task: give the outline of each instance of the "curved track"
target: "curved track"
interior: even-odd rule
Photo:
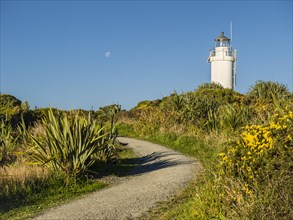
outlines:
[[[50,209],[34,219],[112,219],[133,219],[140,216],[156,205],[157,202],[167,200],[170,196],[174,195],[185,186],[190,181],[195,177],[200,169],[200,164],[192,158],[183,155],[160,145],[138,140],[126,138],[118,138],[122,142],[129,143],[128,147],[132,148],[138,157],[137,163],[139,164],[135,169],[131,171],[131,176],[108,188],[85,196],[79,199],[63,205]]]

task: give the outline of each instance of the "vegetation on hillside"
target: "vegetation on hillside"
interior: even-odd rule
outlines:
[[[196,158],[201,161],[205,168],[199,179],[174,201],[168,204],[168,208],[162,208],[161,212],[154,211],[161,214],[150,214],[150,218],[173,219],[292,219],[293,198],[293,165],[292,161],[293,147],[292,137],[293,133],[293,96],[284,85],[273,82],[258,81],[255,85],[251,86],[247,94],[243,95],[215,84],[203,84],[194,91],[180,94],[174,93],[160,100],[140,102],[136,107],[129,111],[128,116],[124,116],[119,128],[128,136],[134,136],[154,141],[168,146]]]
[[[78,193],[95,190],[105,186],[93,177],[99,171],[99,167],[111,166],[119,160],[116,139],[118,132],[123,135],[142,138],[157,142],[196,158],[202,163],[204,169],[196,181],[187,188],[182,194],[149,215],[149,219],[293,219],[292,205],[293,189],[293,165],[292,161],[293,147],[293,95],[284,85],[274,82],[257,81],[255,85],[251,86],[247,94],[242,94],[215,84],[203,84],[193,91],[180,94],[174,92],[169,96],[153,101],[143,101],[129,111],[122,111],[119,105],[104,106],[97,111],[86,111],[82,110],[64,111],[50,108],[30,110],[27,102],[23,102],[10,95],[0,95],[0,206],[1,218],[9,219],[14,216],[25,218],[30,216],[22,213],[30,213],[30,207],[35,210],[47,206],[53,201],[58,202],[64,197],[69,198]],[[22,210],[16,215],[13,209]]]

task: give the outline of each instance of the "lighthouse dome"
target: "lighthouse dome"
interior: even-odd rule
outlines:
[[[224,37],[224,32],[221,32],[221,35],[217,38],[215,40],[215,46],[218,47],[230,47],[230,38],[229,38],[225,36]]]
[[[228,37],[224,36],[224,32],[221,32],[221,34],[217,39],[216,37],[215,41],[230,41],[230,38],[226,38]]]

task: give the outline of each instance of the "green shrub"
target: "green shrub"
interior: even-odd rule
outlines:
[[[233,106],[228,104],[220,108],[219,113],[220,111],[220,121],[221,125],[223,128],[228,130],[228,132],[232,131],[233,132],[240,129],[240,128],[246,124],[249,116],[248,115],[248,109],[244,107],[233,107]]]
[[[17,140],[18,136],[14,133],[11,124],[6,120],[1,120],[0,118],[0,167],[4,167],[10,164],[15,161],[16,157],[15,152],[15,150],[17,146]]]
[[[266,81],[258,81],[252,86],[251,86],[247,94],[248,96],[248,98],[256,99],[260,99],[264,100],[273,101],[274,97],[279,100],[281,99],[288,98],[290,95],[290,93],[287,87],[281,83],[269,81],[265,82]]]
[[[20,107],[21,105],[21,101],[15,97],[11,95],[5,94],[0,94],[0,107],[1,111],[4,107],[4,109],[11,109],[15,107]]]

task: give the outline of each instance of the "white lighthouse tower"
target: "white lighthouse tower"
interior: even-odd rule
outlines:
[[[207,62],[211,63],[211,82],[214,83],[218,83],[222,85],[223,87],[227,88],[234,89],[236,85],[236,50],[232,48],[231,44],[231,40],[225,36],[223,31],[219,37],[215,39],[215,48],[212,50],[210,50],[210,55]]]

